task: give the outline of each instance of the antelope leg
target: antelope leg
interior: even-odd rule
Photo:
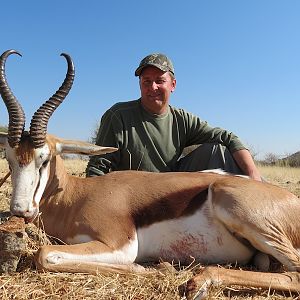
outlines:
[[[210,266],[205,268],[201,273],[196,275],[185,284],[185,289],[187,300],[196,299],[202,299],[206,297],[209,287],[214,286],[227,286],[238,285],[248,287],[271,289],[281,291],[296,292],[300,292],[300,274],[296,272],[276,273],[270,273],[250,271],[227,269],[219,267]]]
[[[97,241],[73,245],[53,245],[40,247],[35,256],[35,263],[38,269],[56,272],[85,273],[93,274],[120,273],[126,274],[127,273],[147,273],[151,272],[140,265],[136,264],[129,260],[120,262],[114,255],[114,253],[105,245]]]

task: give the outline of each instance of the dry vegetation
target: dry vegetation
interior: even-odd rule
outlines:
[[[0,299],[111,299],[115,300],[120,299],[144,300],[153,299],[165,299],[163,300],[186,299],[178,294],[178,287],[191,277],[197,268],[193,268],[183,269],[176,274],[169,272],[163,274],[142,276],[130,275],[125,276],[116,274],[108,275],[67,274],[63,273],[38,273],[34,268],[32,261],[32,256],[38,245],[34,243],[28,253],[28,256],[23,258],[19,267],[19,272],[11,275],[0,275]],[[286,188],[300,196],[300,168],[276,167],[271,167],[261,166],[261,171],[266,180]],[[240,299],[295,299],[300,296],[296,296],[276,294],[267,291],[261,291],[257,289],[236,289],[230,288],[224,289],[216,288],[211,290],[209,295],[210,299],[223,299],[227,298]],[[0,212],[8,209],[11,190],[10,181],[10,177],[0,189]],[[66,163],[67,168],[72,175],[84,176],[86,162],[78,160],[68,160]],[[8,170],[6,161],[0,159],[0,179],[4,177]]]

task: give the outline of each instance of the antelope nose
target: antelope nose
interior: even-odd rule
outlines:
[[[11,208],[10,210],[12,215],[14,215],[20,217],[26,217],[26,215],[30,214],[28,213],[30,212],[19,208]]]
[[[37,217],[38,213],[38,209],[34,209],[30,211],[29,210],[15,209],[11,209],[10,211],[12,215],[13,215],[24,218],[25,219],[27,223],[31,222]]]
[[[11,214],[19,217],[23,217],[25,218],[30,217],[33,213],[32,211],[26,208],[22,207],[18,205],[11,205],[10,210]]]

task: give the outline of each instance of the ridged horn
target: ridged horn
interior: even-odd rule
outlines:
[[[75,70],[74,65],[71,58],[68,54],[63,53],[60,55],[66,58],[68,65],[68,70],[64,81],[60,88],[56,92],[53,96],[42,105],[35,113],[32,118],[30,125],[30,135],[32,139],[35,148],[39,148],[43,146],[45,142],[47,130],[47,126],[49,119],[55,110],[63,101],[69,92],[72,86],[74,79],[75,74]]]
[[[13,94],[9,87],[6,79],[5,70],[5,63],[8,56],[12,54],[16,54],[22,56],[20,53],[15,50],[7,50],[1,55],[0,60],[0,93],[3,100],[7,108],[9,116],[8,135],[8,141],[9,145],[13,148],[19,144],[22,134],[24,130],[25,122],[25,115],[23,110],[21,106],[16,98]]]

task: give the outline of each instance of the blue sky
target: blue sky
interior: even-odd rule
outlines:
[[[67,138],[88,140],[104,111],[116,102],[139,98],[138,80],[133,74],[140,60],[149,53],[160,52],[167,54],[174,63],[177,80],[177,88],[171,99],[171,104],[192,112],[212,125],[225,128],[235,133],[262,158],[269,152],[283,156],[300,150],[300,1],[254,1],[213,1],[194,0],[190,1],[126,1],[122,0],[98,1],[61,0],[43,1],[29,1],[6,1],[1,4],[1,35],[0,52],[10,49],[17,49],[24,57],[10,56],[6,65],[7,78],[11,88],[25,110],[28,128],[31,117],[35,110],[56,91],[63,81],[66,70],[66,62],[59,56],[61,52],[69,53],[73,58],[76,69],[75,81],[69,96],[53,115],[48,126],[48,132]],[[8,121],[5,105],[0,101],[0,124],[5,125]]]

